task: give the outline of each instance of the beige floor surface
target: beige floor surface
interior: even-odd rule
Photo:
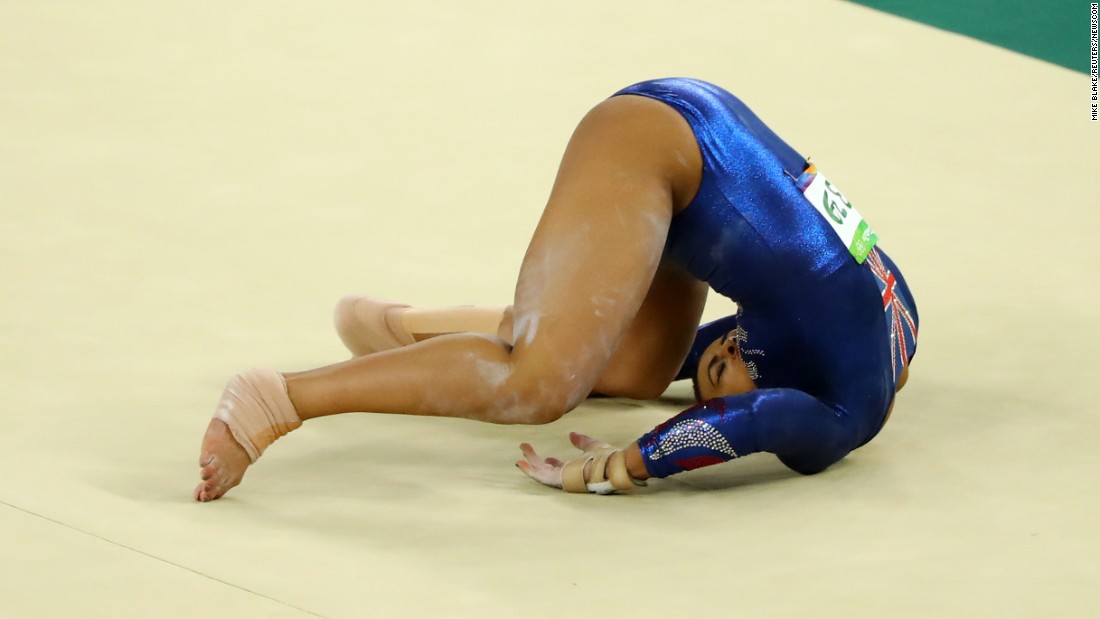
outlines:
[[[1088,305],[1096,300],[1096,166],[1100,126],[1088,121],[1088,78],[1035,60],[839,1],[517,3],[108,2],[13,2],[0,3],[0,466],[0,617],[1088,617],[1100,606],[1096,365],[1089,356],[1100,342]],[[251,364],[298,370],[344,358],[330,325],[331,306],[345,292],[360,291],[427,304],[508,302],[516,271],[570,130],[588,108],[624,84],[666,75],[693,75],[728,86],[852,195],[910,279],[923,316],[920,353],[890,425],[875,441],[818,477],[798,478],[767,454],[655,483],[632,497],[569,496],[539,487],[511,467],[521,439],[564,455],[571,429],[626,443],[680,409],[690,389],[675,384],[663,402],[593,401],[548,427],[497,427],[469,422],[361,415],[319,420],[276,445],[227,499],[204,506],[191,501],[199,437],[226,378]],[[718,298],[708,317],[730,307]]]

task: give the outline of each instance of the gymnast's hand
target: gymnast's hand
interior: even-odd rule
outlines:
[[[572,432],[569,437],[572,444],[583,452],[581,457],[565,462],[555,458],[541,458],[529,443],[522,443],[520,447],[525,459],[517,462],[518,468],[534,480],[551,487],[564,489],[569,492],[589,492],[599,494],[610,494],[631,489],[643,483],[631,477],[627,470],[623,452],[609,443],[581,434]]]
[[[562,470],[565,463],[557,458],[541,458],[535,451],[532,445],[528,443],[521,443],[520,448],[526,460],[517,461],[517,467],[527,475],[538,482],[551,487],[562,489]],[[579,433],[570,432],[570,440],[574,446],[583,451],[587,452],[586,446],[593,449],[600,447],[611,447],[607,442],[600,441]]]

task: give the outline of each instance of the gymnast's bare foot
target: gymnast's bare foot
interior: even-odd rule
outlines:
[[[201,468],[201,481],[196,488],[194,495],[196,500],[204,502],[215,500],[240,483],[246,470],[251,463],[246,451],[234,438],[227,424],[219,419],[212,419],[203,438],[199,463]]]

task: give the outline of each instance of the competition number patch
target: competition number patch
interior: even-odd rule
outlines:
[[[879,239],[869,225],[835,185],[825,178],[821,173],[817,173],[813,180],[802,193],[831,226],[833,230],[847,247],[857,263],[862,264]]]

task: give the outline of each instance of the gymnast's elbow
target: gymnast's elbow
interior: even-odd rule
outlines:
[[[812,475],[820,473],[842,459],[848,454],[848,450],[831,450],[827,452],[821,452],[813,454],[799,454],[795,455],[785,454],[776,454],[780,461],[791,470],[803,475]]]

